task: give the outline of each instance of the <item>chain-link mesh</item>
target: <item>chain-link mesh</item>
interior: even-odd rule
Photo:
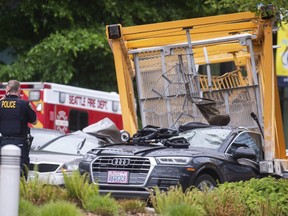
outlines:
[[[207,85],[202,84],[207,82],[207,75],[196,76],[192,71],[187,50],[185,47],[171,49],[169,55],[165,55],[163,51],[140,52],[136,54],[138,58],[134,58],[136,68],[136,72],[141,117],[143,125],[153,125],[161,127],[177,127],[182,124],[189,122],[201,122],[213,124],[219,124],[219,118],[213,118],[216,116],[221,117],[222,124],[227,124],[241,126],[251,128],[255,127],[255,123],[250,115],[251,112],[258,113],[257,110],[254,86],[248,86],[246,79],[239,71],[234,71],[219,77],[212,77],[212,91],[208,91]]]

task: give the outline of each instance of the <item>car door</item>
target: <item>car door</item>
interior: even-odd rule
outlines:
[[[259,162],[262,158],[263,155],[261,143],[261,138],[260,134],[248,131],[244,131],[237,135],[229,145],[225,152],[226,157],[227,161],[225,168],[225,175],[226,181],[231,181],[248,180],[254,177],[258,177],[259,173]],[[239,147],[242,147],[252,149],[255,153],[256,157],[253,159],[246,157],[236,159],[232,156]]]

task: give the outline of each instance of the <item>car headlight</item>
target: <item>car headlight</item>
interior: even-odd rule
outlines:
[[[90,162],[96,158],[97,156],[94,154],[90,154],[88,153],[84,156],[84,160],[88,162]]]
[[[59,168],[57,172],[59,173],[66,172],[73,172],[77,170],[78,170],[79,165],[79,161],[75,162],[77,161],[70,161],[72,162],[64,163],[60,169]]]
[[[167,164],[184,165],[189,164],[191,162],[192,158],[188,157],[156,157],[156,160],[158,164]]]

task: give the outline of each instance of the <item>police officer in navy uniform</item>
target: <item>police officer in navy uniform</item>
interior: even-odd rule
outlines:
[[[30,129],[27,123],[36,124],[37,120],[36,114],[29,102],[21,99],[20,96],[21,91],[20,87],[20,83],[16,80],[11,80],[7,83],[6,90],[6,94],[0,101],[0,124],[1,142],[0,146],[2,147],[8,144],[13,144],[18,146],[21,150],[21,174],[27,179],[27,171],[30,160],[29,157],[29,151],[30,149],[28,137],[30,134]]]

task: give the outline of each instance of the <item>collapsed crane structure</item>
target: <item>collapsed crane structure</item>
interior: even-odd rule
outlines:
[[[119,24],[106,26],[106,32],[109,43],[113,52],[122,111],[124,129],[133,134],[138,130],[134,91],[138,93],[139,107],[143,126],[152,125],[163,127],[177,127],[183,123],[192,121],[240,126],[259,131],[263,133],[264,153],[265,161],[260,162],[260,168],[262,172],[280,174],[288,170],[288,163],[284,138],[282,120],[276,75],[274,70],[273,47],[273,30],[274,18],[259,16],[251,12],[239,13],[173,21],[127,27],[123,27]],[[234,70],[224,73],[215,73],[212,66],[227,62],[234,62]],[[133,89],[133,81],[135,77],[137,89]],[[212,118],[216,116],[222,117],[220,122]]]

